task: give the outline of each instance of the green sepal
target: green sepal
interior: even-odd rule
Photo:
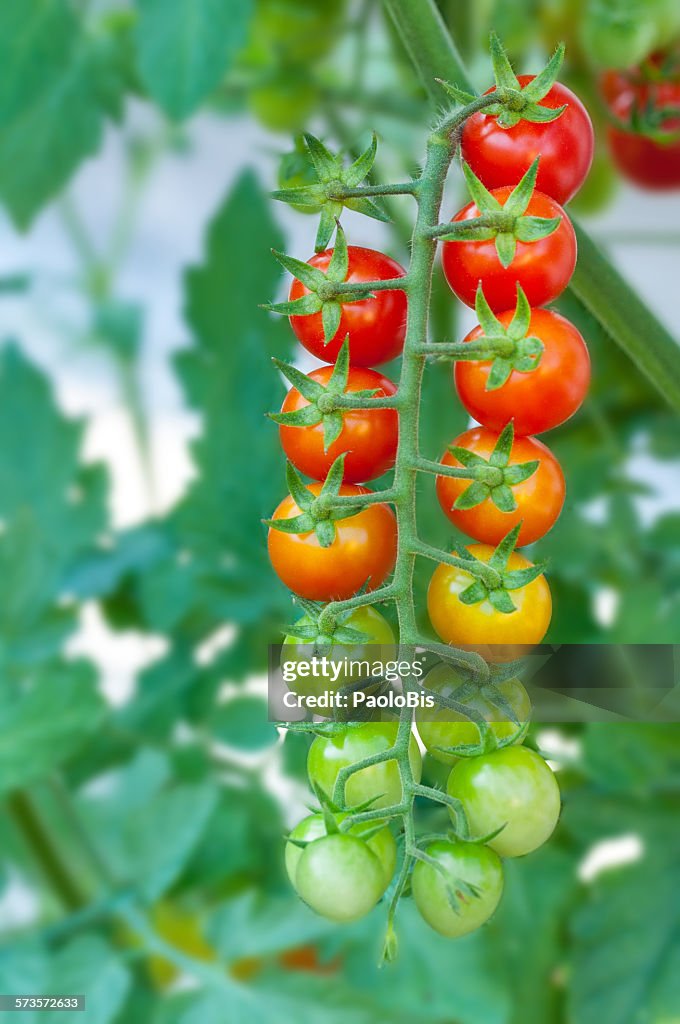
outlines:
[[[516,607],[505,588],[498,588],[488,592],[488,599],[494,609],[504,614],[511,614],[516,611]]]
[[[546,563],[542,562],[520,570],[506,570],[502,575],[504,585],[506,589],[511,590],[520,589],[545,573]]]
[[[522,95],[532,103],[537,103],[546,96],[555,83],[564,59],[565,51],[565,43],[560,43],[557,47],[555,52],[541,72],[535,76],[531,82],[527,83],[522,90]]]
[[[489,496],[489,490],[488,486],[478,481],[474,481],[459,495],[454,504],[453,508],[461,511],[473,508],[483,503]]]
[[[344,199],[344,204],[348,209],[384,223],[389,223],[391,218],[384,208],[372,197],[356,197]]]
[[[482,182],[475,174],[467,162],[462,161],[462,168],[463,172],[471,198],[479,210],[483,213],[501,212],[503,208],[502,204],[495,198]]]
[[[305,512],[311,510],[314,501],[314,497],[305,484],[297,470],[289,461],[286,466],[286,482],[290,495],[301,510]]]
[[[278,189],[271,192],[271,195],[274,200],[297,206],[317,208],[326,201],[326,195],[325,191],[321,185],[314,184],[292,188]]]
[[[344,171],[342,176],[344,184],[350,187],[357,187],[369,174],[374,164],[377,151],[377,135],[373,131],[371,142],[364,152]]]
[[[294,300],[285,301],[278,303],[267,303],[261,304],[261,308],[278,314],[292,316],[305,316],[320,312],[323,306],[322,302],[314,292],[311,292]]]
[[[326,279],[336,284],[344,282],[347,277],[349,266],[349,259],[347,242],[345,233],[338,222],[336,222],[336,233],[334,249],[329,262]]]
[[[455,102],[457,105],[466,106],[478,99],[477,95],[462,89],[450,82],[437,78],[435,80]]]
[[[503,357],[496,357],[493,362],[486,382],[485,389],[487,391],[497,390],[505,384],[511,374],[514,367],[512,361]]]
[[[314,528],[315,535],[321,547],[326,548],[332,546],[336,536],[336,526],[331,518],[317,521]]]
[[[488,108],[484,113],[496,117],[499,125],[504,128],[511,128],[523,120],[539,123],[551,122],[560,116],[567,106],[555,109],[543,107],[539,103],[547,94],[555,82],[564,56],[564,44],[560,45],[543,70],[530,82],[522,87],[515,75],[505,51],[495,33],[491,33],[490,48],[497,90],[505,92],[513,102],[508,106],[502,101]]]
[[[491,32],[490,39],[490,52],[493,68],[495,81],[497,88],[507,89],[520,91],[520,84],[513,70],[504,48],[501,43],[498,36],[495,32]]]
[[[510,194],[503,207],[504,212],[511,214],[515,217],[519,217],[524,214],[534,192],[540,159],[538,155]]]
[[[523,216],[517,219],[515,230],[515,238],[520,241],[527,243],[535,242],[550,235],[556,231],[562,220],[561,216],[550,218],[546,218],[531,216]]]
[[[493,312],[485,297],[481,280],[479,281],[475,298],[475,310],[476,314],[485,336],[490,336],[503,333],[504,329],[500,321]]]
[[[459,599],[463,604],[470,605],[476,604],[486,599],[488,593],[487,589],[481,581],[477,580],[460,593]]]
[[[448,452],[454,456],[465,468],[472,468],[478,466],[485,465],[486,461],[480,455],[460,446],[452,445],[448,447]]]
[[[342,305],[338,302],[334,300],[325,302],[322,304],[322,320],[324,335],[324,345],[329,344],[333,339],[339,330],[342,313]]]
[[[512,421],[504,427],[497,440],[489,459],[489,464],[497,468],[505,468],[508,464],[514,440],[514,427]]]
[[[318,425],[323,419],[322,415],[314,404],[310,404],[300,409],[283,413],[269,413],[268,416],[271,420],[280,425],[295,427],[305,427]]]
[[[303,136],[312,163],[320,181],[331,179],[336,176],[342,168],[341,161],[316,137],[310,133],[305,133]]]
[[[342,211],[342,204],[336,201],[327,201],[321,211],[314,248],[316,252],[322,252],[327,248],[334,231],[338,218]]]
[[[479,223],[479,219],[473,219],[468,221],[453,222],[449,231],[439,236],[441,241],[487,241],[492,240],[496,234],[495,229]]]
[[[512,339],[516,341],[522,340],[526,335],[529,328],[531,316],[531,308],[525,293],[518,282],[516,288],[517,297],[515,311],[512,319],[507,328],[507,335]]]
[[[507,232],[501,232],[495,235],[495,245],[497,254],[500,262],[504,269],[508,268],[512,262],[516,254],[517,240],[514,234]]]
[[[343,481],[344,469],[344,464],[347,453],[341,453],[334,461],[329,470],[325,481],[320,491],[320,495],[325,495],[338,496]]]
[[[300,515],[285,519],[264,519],[263,523],[269,527],[283,533],[296,534],[310,533],[314,531],[315,527],[315,521],[310,512],[305,512]]]
[[[272,361],[285,378],[297,389],[304,398],[311,402],[315,401],[320,395],[324,393],[324,387],[318,382],[313,380],[307,375],[295,367],[280,360],[272,356]]]
[[[515,511],[517,507],[517,503],[514,497],[511,487],[505,483],[490,489],[489,496],[493,503],[499,511],[507,513]]]
[[[518,522],[500,542],[488,562],[489,566],[499,572],[505,570],[508,561],[516,546],[519,533],[522,524]]]
[[[272,249],[272,253],[277,261],[294,277],[302,282],[310,291],[314,291],[325,282],[326,276],[322,271],[306,262],[297,259],[279,251]]]
[[[513,486],[523,482],[533,475],[539,467],[539,460],[533,460],[526,463],[512,465],[506,468],[504,474],[506,483]]]
[[[344,424],[343,414],[339,410],[334,412],[323,415],[319,414],[320,419],[322,419],[323,427],[324,452],[327,452],[334,442],[338,440],[343,430]]]

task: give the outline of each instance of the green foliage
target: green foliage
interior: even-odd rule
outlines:
[[[101,49],[86,35],[68,0],[36,0],[28,4],[21,0],[6,0],[0,9],[0,66],[4,67],[0,91],[0,194],[18,226],[26,227],[44,203],[59,191],[82,160],[96,152],[101,142],[104,119],[117,105],[114,67],[103,65]]]
[[[194,112],[200,104],[219,84],[233,59],[246,41],[252,6],[250,0],[239,0],[238,4],[230,0],[136,0],[140,15],[135,35],[140,76],[150,95],[171,118],[181,119]]]

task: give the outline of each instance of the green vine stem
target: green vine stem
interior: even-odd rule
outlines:
[[[680,349],[677,342],[641,300],[590,238],[582,227],[574,222],[579,252],[578,265],[569,288],[674,409],[680,410]],[[394,22],[433,105],[441,103],[441,93],[437,78],[448,80],[463,89],[472,90],[470,79],[455,45],[433,0],[382,0]]]

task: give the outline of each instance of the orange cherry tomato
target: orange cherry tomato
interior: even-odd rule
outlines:
[[[397,547],[397,526],[394,514],[387,504],[378,503],[364,507],[356,515],[335,521],[336,535],[332,544],[326,548],[322,547],[314,532],[299,534],[287,534],[270,527],[268,538],[268,549],[273,568],[282,581],[291,591],[310,600],[321,601],[343,600],[353,596],[366,582],[370,591],[378,588],[395,566]],[[301,511],[292,497],[286,496],[274,513],[273,519],[287,519],[300,515]],[[355,495],[368,493],[368,488],[346,484],[340,488],[340,495]],[[313,483],[307,487],[313,495],[319,495],[322,483]]]
[[[522,522],[518,539],[518,545],[532,544],[548,532],[557,520],[565,500],[565,481],[559,462],[546,446],[533,437],[519,437],[514,440],[508,465],[513,465],[536,461],[540,464],[533,474],[525,480],[510,487],[518,507],[513,512],[504,512],[497,508],[490,497],[475,507],[468,509],[454,509],[454,503],[472,482],[468,480],[438,475],[436,486],[438,499],[444,512],[453,524],[463,532],[481,542],[496,546],[517,523]],[[464,448],[486,459],[491,455],[499,436],[484,427],[477,427],[463,433],[453,441],[453,445]],[[442,464],[458,467],[462,464],[448,450],[441,460]]]

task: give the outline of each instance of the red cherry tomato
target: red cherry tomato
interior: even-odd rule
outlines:
[[[548,236],[533,242],[518,241],[515,256],[507,269],[502,266],[497,253],[494,239],[483,241],[447,241],[443,243],[442,262],[445,275],[450,286],[459,299],[469,306],[474,307],[477,288],[481,280],[485,296],[493,311],[502,311],[515,307],[517,282],[521,285],[531,306],[541,306],[555,299],[566,287],[572,275],[576,261],[576,240],[572,225],[561,206],[553,199],[539,192],[534,192],[524,215],[542,218],[561,217],[561,224]],[[481,215],[475,203],[471,202],[455,215],[453,222],[471,220]],[[492,194],[503,206],[512,192],[512,185],[493,190]]]
[[[522,522],[517,545],[531,544],[546,534],[555,523],[561,511],[565,496],[565,481],[559,462],[546,446],[533,437],[519,437],[514,440],[508,465],[538,461],[539,466],[529,478],[511,487],[518,508],[511,512],[500,511],[489,497],[480,504],[470,509],[453,509],[454,503],[470,484],[470,480],[438,475],[436,486],[438,499],[445,514],[461,531],[483,543],[497,545],[517,523]],[[483,427],[477,427],[462,434],[452,443],[488,459],[498,439],[498,434]],[[448,450],[441,460],[442,464],[460,467],[461,463]]]
[[[607,129],[607,136],[612,159],[623,176],[635,184],[647,189],[656,191],[671,190],[680,187],[680,116],[671,116],[663,120],[659,127],[661,131],[675,134],[675,139],[667,142],[657,141],[638,132],[627,131],[611,123]],[[680,110],[680,82],[658,82],[623,90],[611,101],[612,116],[626,123],[630,118],[635,106],[644,109],[648,104],[657,110],[666,108]]]
[[[375,297],[356,302],[343,304],[339,328],[329,343],[325,344],[321,312],[306,316],[294,315],[290,317],[292,329],[303,346],[314,355],[325,362],[331,362],[336,359],[345,337],[349,334],[350,363],[355,366],[372,366],[386,362],[400,356],[405,339],[407,304],[405,293],[401,290],[388,290],[375,293]],[[349,266],[346,280],[352,284],[378,280],[389,280],[405,276],[406,271],[399,263],[382,253],[371,249],[348,245]],[[307,263],[325,273],[328,269],[333,250],[327,250],[312,257]],[[310,292],[297,278],[291,286],[289,298],[294,301]]]
[[[462,153],[465,160],[488,189],[517,184],[536,158],[540,157],[536,188],[562,204],[568,202],[583,184],[593,160],[594,138],[592,124],[584,105],[570,89],[557,82],[540,102],[540,106],[553,109],[566,105],[566,109],[554,122],[536,123],[524,120],[509,129],[500,126],[496,117],[481,111],[471,116],[466,123],[462,135]],[[517,78],[523,87],[536,76],[522,75]]]
[[[318,480],[325,479],[332,464],[341,453],[347,452],[344,467],[344,481],[351,483],[365,482],[383,474],[394,465],[398,436],[398,417],[395,409],[357,409],[343,411],[343,431],[325,452],[323,424],[300,427],[281,425],[279,429],[281,444],[289,460],[303,473]],[[349,372],[346,393],[376,389],[376,398],[394,395],[397,389],[393,382],[377,371],[352,367]],[[295,387],[286,395],[281,412],[293,412],[310,404]],[[323,385],[327,384],[333,372],[333,366],[324,366],[309,374],[311,379]]]
[[[274,570],[285,585],[293,592],[310,600],[321,601],[343,600],[352,596],[367,582],[369,591],[376,589],[391,572],[396,559],[397,537],[396,519],[391,509],[385,504],[368,505],[354,516],[336,521],[336,537],[327,549],[321,546],[314,532],[299,534],[287,534],[270,527],[268,538],[268,551]],[[291,518],[300,514],[300,510],[292,497],[287,496],[274,512],[273,519]],[[354,495],[368,493],[368,488],[346,484],[340,488],[340,495]],[[316,496],[321,490],[321,483],[313,483],[307,488]]]
[[[459,361],[454,366],[454,378],[460,400],[472,417],[491,429],[499,431],[512,419],[516,435],[536,434],[553,428],[566,421],[581,405],[587,392],[590,379],[590,360],[586,345],[579,331],[566,319],[553,311],[537,308],[532,310],[528,333],[540,339],[545,347],[539,365],[530,372],[512,371],[506,383],[496,390],[485,391],[492,361]],[[476,327],[464,340],[468,342],[476,340],[483,334],[482,327]],[[497,316],[506,328],[514,315],[511,310]]]

